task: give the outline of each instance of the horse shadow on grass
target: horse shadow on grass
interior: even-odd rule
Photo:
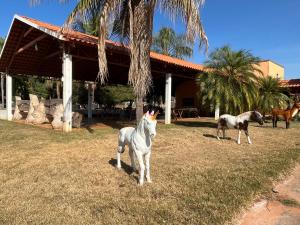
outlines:
[[[122,170],[126,172],[127,174],[128,175],[132,177],[138,182],[138,176],[134,173],[137,172],[138,174],[138,171],[134,171],[132,167],[126,163],[121,160],[121,168],[120,172]],[[117,169],[116,164],[117,166],[117,160],[113,158],[111,158],[108,162],[110,165]]]
[[[204,137],[212,138],[217,139],[217,136],[216,135],[208,134],[203,134]],[[226,138],[220,137],[220,139],[227,140],[232,140],[232,138],[230,137],[224,137]]]

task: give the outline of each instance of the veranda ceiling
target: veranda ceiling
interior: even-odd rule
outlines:
[[[0,61],[0,72],[6,72],[11,75],[15,76],[20,75],[30,75],[59,78],[62,77],[62,54],[64,48],[73,56],[73,80],[95,81],[98,72],[97,51],[97,37],[70,30],[62,30],[61,27],[56,26],[26,17],[16,15],[14,18],[1,54]],[[171,73],[175,76],[185,78],[194,78],[196,74],[203,70],[203,66],[160,54],[151,52],[151,68],[153,77],[161,76],[167,73]],[[116,42],[106,41],[106,47],[110,78],[109,83],[127,83],[128,76],[128,71],[130,60],[128,48]]]

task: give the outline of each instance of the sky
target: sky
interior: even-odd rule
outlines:
[[[215,49],[229,44],[234,50],[244,49],[248,50],[254,55],[264,59],[269,59],[278,63],[285,67],[285,79],[300,78],[300,0],[206,0],[204,5],[201,9],[201,17],[209,42],[209,53]],[[0,36],[3,37],[7,35],[14,14],[22,15],[57,25],[62,25],[69,14],[76,4],[77,0],[71,0],[65,4],[59,4],[57,0],[44,0],[42,4],[34,6],[29,5],[29,0],[0,0]],[[179,33],[184,32],[184,27],[180,20],[172,22],[168,19],[166,15],[156,12],[154,22],[154,32],[156,32],[162,27],[168,26],[174,29]],[[196,63],[202,63],[207,60],[207,56],[204,51],[199,49],[199,43],[195,44],[193,57],[187,60]]]

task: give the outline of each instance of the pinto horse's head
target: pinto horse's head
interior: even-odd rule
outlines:
[[[250,119],[254,121],[260,123],[258,124],[263,125],[264,121],[263,120],[263,116],[258,111],[254,110],[255,111],[252,111]]]
[[[146,112],[143,118],[144,122],[144,126],[145,130],[149,133],[150,138],[153,139],[156,135],[156,126],[157,122],[156,118],[159,113],[159,111],[158,110],[155,114],[153,110],[150,114],[149,110],[147,113]]]

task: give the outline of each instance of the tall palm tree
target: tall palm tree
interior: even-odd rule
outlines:
[[[1,106],[3,109],[4,105],[4,74],[0,73],[0,79],[1,85],[0,83],[1,93]],[[3,47],[5,40],[4,38],[0,37],[0,54],[1,52],[1,51]]]
[[[214,107],[218,108],[219,107],[224,111],[228,113],[240,113],[246,110],[250,110],[254,105],[257,94],[256,71],[261,72],[257,66],[260,58],[255,57],[248,51],[243,50],[233,51],[228,45],[221,48],[218,48],[209,55],[209,60],[204,63],[207,69],[207,73],[200,75],[201,95],[203,103],[208,102],[212,103]]]
[[[185,35],[176,35],[175,31],[171,28],[163,27],[153,38],[152,49],[157,52],[163,54],[182,59],[185,57],[191,57],[193,53],[193,50],[191,44],[187,42],[184,36]]]
[[[269,112],[270,112],[272,108],[277,107],[278,107],[282,108],[287,106],[287,101],[289,100],[288,96],[283,93],[287,91],[287,90],[281,87],[279,82],[278,79],[269,76],[265,77],[260,77],[258,80],[259,85],[258,100],[258,107],[262,112],[264,115]]]
[[[105,49],[105,41],[108,30],[108,24],[115,24],[113,31],[114,34],[119,34],[122,38],[122,42],[129,42],[131,62],[129,69],[129,84],[133,85],[135,96],[136,94],[138,104],[137,113],[137,120],[142,116],[142,107],[141,103],[143,99],[149,91],[152,81],[150,66],[150,50],[152,42],[153,18],[155,9],[159,9],[169,15],[171,19],[180,18],[186,26],[186,35],[189,42],[193,43],[198,36],[201,44],[209,45],[204,31],[200,17],[200,8],[204,2],[204,0],[124,0],[80,0],[66,21],[67,24],[71,24],[76,18],[82,18],[88,22],[90,15],[99,15],[98,54],[99,70],[98,77],[101,84],[104,84],[107,80],[108,76],[107,61]],[[32,3],[37,3],[42,0],[31,0]],[[68,0],[59,0],[61,3]]]

